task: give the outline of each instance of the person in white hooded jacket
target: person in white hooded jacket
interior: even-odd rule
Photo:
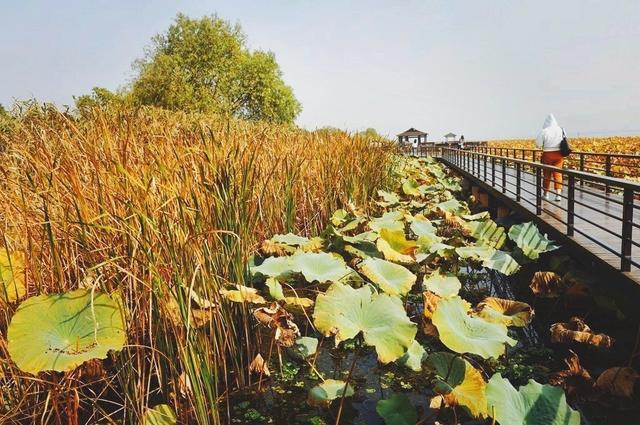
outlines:
[[[553,114],[549,114],[546,118],[542,129],[536,139],[536,146],[544,151],[540,160],[544,164],[562,168],[564,159],[561,153],[561,142],[565,136],[565,132],[558,124]],[[545,199],[549,200],[549,192],[551,188],[551,182],[553,181],[556,193],[555,200],[560,202],[562,189],[562,173],[544,169],[543,174],[543,186]]]

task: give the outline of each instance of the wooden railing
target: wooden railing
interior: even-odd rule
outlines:
[[[640,184],[625,180],[582,171],[559,168],[527,160],[485,153],[479,151],[432,147],[416,148],[415,154],[421,156],[427,155],[439,156],[460,170],[471,175],[522,204],[527,205],[538,215],[549,212],[543,204],[543,196],[542,183],[544,170],[561,173],[563,177],[563,188],[562,201],[554,204],[554,211],[547,215],[558,221],[565,229],[566,235],[573,236],[577,234],[609,252],[619,259],[619,270],[627,272],[633,267],[640,268],[639,258],[632,258],[632,251],[640,249],[640,237],[634,238],[634,233],[639,236],[640,223],[634,221],[634,215],[640,215],[640,205],[635,199],[640,197]],[[576,218],[586,224],[597,232],[576,225]],[[609,188],[616,192],[611,194],[596,187]],[[595,232],[607,236],[602,238],[594,237]],[[581,214],[576,213],[576,206],[580,206]],[[600,200],[597,202],[589,202],[585,199]]]

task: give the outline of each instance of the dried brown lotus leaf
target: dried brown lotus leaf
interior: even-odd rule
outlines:
[[[549,378],[549,383],[552,385],[559,386],[564,389],[568,396],[578,393],[583,393],[587,392],[593,387],[594,383],[592,378],[588,371],[581,366],[579,358],[577,354],[571,350],[569,350],[570,355],[569,358],[565,359],[568,369],[557,372]]]
[[[531,322],[534,312],[531,306],[526,303],[513,300],[492,297],[488,297],[476,306],[474,314],[490,322],[499,323],[509,326],[525,327]]]
[[[262,255],[267,256],[284,256],[289,254],[296,249],[292,247],[287,245],[277,243],[273,241],[268,239],[263,241],[260,246],[259,251]]]
[[[424,305],[422,329],[425,334],[434,337],[438,337],[439,335],[437,328],[433,325],[432,321],[432,317],[435,310],[437,304],[441,297],[430,291],[424,291],[423,294]]]
[[[602,372],[596,381],[596,387],[601,390],[616,396],[621,397],[631,398],[633,395],[635,383],[640,377],[640,376],[633,368],[627,367],[613,367]]]
[[[255,309],[253,313],[254,317],[261,323],[272,329],[275,329],[275,339],[278,344],[285,347],[289,347],[293,346],[297,337],[301,335],[298,327],[293,320],[293,316],[278,304],[274,303],[269,307],[263,307]]]
[[[609,348],[613,345],[614,339],[605,334],[599,334],[593,333],[587,324],[582,320],[576,317],[572,317],[569,322],[553,324],[550,328],[551,336],[551,342],[558,343],[570,343],[574,341],[604,348]]]
[[[530,286],[533,293],[537,296],[545,298],[557,298],[566,291],[566,286],[561,276],[553,272],[547,271],[538,271],[533,276]]]
[[[259,352],[249,365],[250,372],[260,375],[270,376],[270,372],[267,366],[266,362]]]

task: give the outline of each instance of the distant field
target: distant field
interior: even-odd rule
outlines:
[[[625,137],[617,136],[611,136],[613,137],[570,138],[571,147],[575,151],[613,153],[640,154],[640,136],[629,136]],[[535,144],[533,139],[514,139],[510,140],[501,140],[489,141],[489,145],[495,147],[503,147],[529,149],[535,148]]]

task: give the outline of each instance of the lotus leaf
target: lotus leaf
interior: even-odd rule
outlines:
[[[561,276],[553,272],[547,271],[539,271],[534,273],[530,286],[533,293],[537,296],[544,298],[557,298],[566,291],[566,284]]]
[[[493,220],[489,219],[490,220],[478,221],[470,221],[467,225],[470,231],[470,235],[480,242],[484,245],[487,245],[497,249],[501,248],[506,240],[506,234],[504,228],[497,225]]]
[[[605,334],[595,334],[583,320],[577,317],[572,317],[569,322],[563,323],[555,323],[550,327],[551,337],[551,342],[558,343],[570,343],[574,341],[605,348],[609,348],[614,344],[614,339]]]
[[[415,263],[415,260],[412,255],[415,251],[417,246],[416,241],[406,239],[403,230],[394,231],[386,229],[381,229],[380,236],[377,241],[377,249],[384,254],[385,259],[400,263],[408,264]]]
[[[448,178],[439,179],[439,181],[443,186],[445,189],[451,191],[456,192],[460,192],[462,189],[461,185],[460,187],[459,179],[450,177]]]
[[[235,290],[220,289],[220,294],[230,301],[240,303],[245,303],[245,302],[257,304],[263,304],[267,302],[262,296],[257,293],[257,289],[240,285],[235,285]]]
[[[173,425],[177,424],[177,419],[176,415],[171,406],[165,404],[156,405],[154,408],[148,408],[145,412],[143,418],[143,425]]]
[[[457,353],[471,353],[479,355],[486,359],[492,357],[497,358],[505,352],[505,344],[515,345],[516,341],[508,336],[506,326],[501,324],[488,322],[480,318],[469,316],[469,305],[458,296],[438,300],[431,322],[436,326],[441,340],[445,346]]]
[[[290,348],[298,357],[302,358],[306,358],[315,354],[317,350],[318,344],[318,339],[316,338],[303,336],[296,339],[294,346]]]
[[[259,266],[251,266],[250,270],[252,274],[260,274],[269,277],[279,278],[278,277],[284,278],[287,277],[293,273],[291,262],[291,257],[287,256],[283,256],[281,257],[272,257],[266,258]]]
[[[579,413],[571,408],[566,402],[566,398],[564,392],[561,388],[549,385],[543,385],[531,379],[526,386],[521,386],[518,391],[509,382],[498,373],[492,376],[486,387],[487,407],[487,412],[501,424],[544,425],[580,425],[581,419]]]
[[[512,300],[492,297],[488,297],[476,306],[476,315],[490,322],[499,323],[503,324],[507,326],[525,327],[531,322],[533,315],[533,311],[530,305],[523,302]]]
[[[309,391],[308,400],[309,406],[328,407],[333,400],[344,397],[350,397],[354,395],[355,391],[351,385],[347,385],[344,381],[332,379],[326,379],[324,382],[314,387]]]
[[[480,371],[475,368],[466,360],[451,353],[443,352],[429,354],[426,363],[437,375],[435,388],[436,392],[440,393],[442,399],[447,406],[454,406],[458,405],[466,407],[473,417],[485,417],[487,413],[487,401],[485,395],[486,382],[484,380]],[[437,400],[432,402],[432,406],[437,403],[439,404]]]
[[[482,265],[487,268],[495,270],[506,275],[513,275],[520,269],[520,265],[507,253],[503,251],[495,250],[490,258],[484,259]]]
[[[435,235],[437,230],[430,221],[426,219],[422,220],[416,219],[411,223],[410,228],[417,237],[428,235]]]
[[[126,341],[123,308],[119,296],[96,292],[86,289],[80,289],[60,294],[41,295],[29,298],[21,303],[13,317],[7,331],[8,349],[11,358],[22,371],[34,374],[44,371],[71,371],[87,360],[105,358],[109,350],[120,351]]]
[[[386,294],[374,294],[372,286],[366,285],[357,289],[338,283],[333,283],[325,294],[318,295],[313,316],[316,328],[326,336],[335,335],[336,346],[342,341],[352,338],[362,332],[365,344],[375,347],[379,361],[386,364],[399,358],[404,354],[413,342],[416,332],[416,326],[409,319],[399,298],[393,297]]]
[[[412,179],[407,179],[403,182],[402,186],[402,190],[405,195],[413,196],[416,197],[421,195],[421,193],[419,189],[419,184],[416,180]]]
[[[379,400],[376,404],[376,412],[383,418],[385,425],[415,425],[418,420],[418,415],[416,410],[406,395],[402,394],[394,394],[385,400]]]
[[[478,260],[482,261],[490,259],[494,254],[496,252],[495,248],[489,246],[481,245],[472,245],[468,246],[458,247],[455,250],[459,257],[465,259],[471,259]]]
[[[300,307],[310,307],[314,305],[314,301],[308,298],[294,296],[292,297],[285,297],[284,300],[286,304],[296,305]]]
[[[269,277],[265,282],[269,290],[269,293],[272,298],[276,300],[280,300],[284,299],[283,287],[279,281],[273,277]]]
[[[462,215],[461,217],[466,220],[471,221],[476,221],[480,220],[481,221],[485,220],[490,219],[490,213],[487,211],[483,211],[472,215]]]
[[[511,227],[508,234],[510,239],[513,240],[526,256],[533,260],[538,259],[540,254],[546,252],[560,248],[540,232],[533,222],[522,223]]]
[[[264,359],[259,352],[249,365],[250,372],[260,375],[270,376],[271,374],[268,368],[267,362]]]
[[[307,282],[312,282],[316,281],[321,282],[346,280],[353,276],[355,272],[345,264],[344,260],[338,256],[327,253],[301,252],[297,251],[294,255],[286,257],[272,257],[265,259],[262,265],[251,267],[251,272],[255,274],[261,274],[270,277],[287,277],[294,273],[301,273]]]
[[[621,397],[632,398],[636,381],[640,380],[640,376],[632,367],[614,367],[605,370],[601,373],[596,382],[596,387],[599,389],[615,396]]]
[[[593,380],[588,371],[581,366],[579,358],[577,354],[569,349],[570,357],[565,359],[568,369],[554,373],[553,375],[549,377],[549,384],[556,386],[562,387],[570,398],[575,393],[584,393],[589,391],[593,388],[594,384]]]
[[[439,336],[437,329],[433,324],[432,321],[433,314],[435,311],[437,304],[441,298],[437,295],[430,291],[424,291],[423,294],[423,330],[425,334],[430,336],[437,337]]]
[[[449,273],[442,273],[442,270],[438,269],[430,274],[428,278],[423,281],[423,289],[430,291],[441,297],[448,297],[453,295],[457,295],[462,286],[460,281],[455,274]]]
[[[381,190],[378,190],[378,194],[383,200],[384,201],[379,203],[383,206],[390,206],[397,205],[400,201],[400,199],[397,194],[394,193]]]
[[[426,355],[426,351],[422,345],[415,339],[407,351],[397,362],[406,366],[410,369],[414,371],[418,372],[422,370],[422,361]]]
[[[283,235],[279,234],[272,237],[272,241],[276,243],[283,244],[291,246],[302,246],[306,244],[310,241],[308,238],[296,235],[292,233],[287,233],[289,234]]]
[[[379,232],[383,229],[403,231],[404,229],[403,214],[399,211],[393,211],[391,212],[387,212],[382,215],[382,217],[376,218],[372,218],[369,222],[369,226],[374,232]]]
[[[468,215],[469,211],[468,207],[456,199],[450,199],[450,200],[437,204],[435,207],[443,211],[448,212],[452,214],[460,216],[461,215]]]
[[[416,276],[411,271],[400,265],[385,260],[374,258],[368,258],[360,264],[361,271],[368,279],[379,287],[385,292],[391,295],[406,295],[411,289],[416,280]]]
[[[25,270],[24,255],[19,252],[13,252],[9,254],[4,248],[0,248],[0,305],[14,302],[26,295],[25,276]]]

